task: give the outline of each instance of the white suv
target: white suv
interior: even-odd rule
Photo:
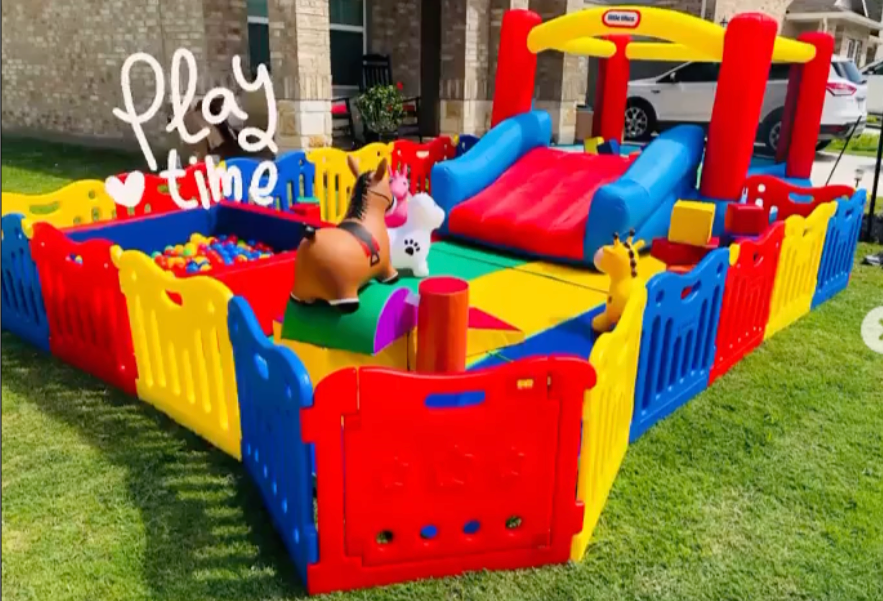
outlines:
[[[862,76],[866,78],[866,82],[868,93],[868,113],[876,115],[883,115],[883,59],[866,66],[862,71]]]
[[[656,78],[636,80],[629,83],[625,125],[625,138],[632,140],[646,139],[650,135],[674,124],[688,122],[707,124],[711,118],[720,65],[716,63],[690,62],[681,65]],[[852,129],[857,136],[864,129],[867,119],[867,86],[862,83],[862,76],[852,61],[835,56],[832,61],[822,119],[818,149],[822,149],[834,139],[847,137]],[[764,144],[770,152],[775,152],[781,130],[781,119],[784,107],[790,64],[774,64],[771,69],[758,129],[758,141]]]

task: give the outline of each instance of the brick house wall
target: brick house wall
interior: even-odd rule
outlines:
[[[404,94],[409,97],[420,95],[421,47],[421,2],[417,0],[408,1],[396,0],[370,0],[368,4],[367,19],[368,50],[372,53],[385,54],[391,57],[394,78],[404,86]]]
[[[781,24],[783,22],[786,11],[792,0],[717,0],[714,14],[715,21],[719,23],[725,19],[729,19],[736,14],[750,12],[761,12],[767,14]]]
[[[178,47],[188,48],[196,59],[201,79],[198,91],[205,91],[211,85],[227,81],[232,75],[229,53],[246,55],[245,0],[184,0],[160,3],[141,0],[110,0],[99,4],[70,0],[30,0],[2,3],[2,128],[73,137],[103,138],[107,142],[135,145],[131,127],[111,114],[113,107],[123,107],[120,79],[122,66],[127,57],[139,51],[149,53],[162,65],[167,81],[172,55]],[[156,89],[152,71],[145,66],[133,69],[131,81],[136,108],[141,111],[149,107]],[[152,143],[166,145],[170,140],[162,133],[169,113],[168,107],[163,107],[160,114],[144,127]]]

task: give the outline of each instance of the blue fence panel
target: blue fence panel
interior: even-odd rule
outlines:
[[[467,152],[478,142],[479,138],[478,136],[467,134],[463,134],[459,136],[455,151],[455,157],[461,156]]]
[[[0,246],[2,257],[2,301],[0,301],[0,326],[32,344],[48,352],[49,348],[49,328],[39,276],[31,254],[30,241],[26,236],[22,228],[23,215],[19,214],[10,214],[2,217],[0,224],[3,240]]]
[[[300,151],[285,152],[275,160],[278,178],[271,195],[274,199],[273,208],[282,211],[290,211],[295,204],[314,195],[315,166],[308,160],[304,152]],[[235,158],[227,161],[226,165],[228,169],[235,167],[241,172],[243,184],[242,202],[251,203],[248,192],[254,173],[262,161],[251,158]],[[229,200],[234,200],[232,193],[225,197]],[[266,176],[261,180],[266,183]]]
[[[313,518],[313,482],[310,449],[302,442],[300,409],[313,404],[312,384],[305,368],[291,350],[271,343],[262,332],[248,303],[242,297],[234,297],[229,304],[229,329],[234,355],[240,409],[242,460],[246,470],[260,489],[265,503],[303,581],[307,584],[307,566],[318,561],[317,529]]]
[[[847,287],[854,263],[854,258],[860,234],[865,203],[867,199],[867,190],[858,190],[850,199],[839,199],[836,213],[829,221],[817,279],[817,286],[812,302],[813,308],[828,300]]]
[[[716,340],[721,308],[729,261],[729,249],[720,249],[710,253],[693,271],[682,275],[666,272],[654,276],[648,284],[648,302],[644,317],[635,396],[635,407],[629,440],[635,441],[654,424],[667,416],[707,387],[716,351]]]

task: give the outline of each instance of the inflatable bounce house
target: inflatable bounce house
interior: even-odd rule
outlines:
[[[266,508],[310,593],[325,593],[488,569],[512,569],[581,560],[629,445],[720,377],[751,350],[848,286],[866,192],[843,186],[813,188],[808,184],[833,48],[831,35],[813,32],[794,40],[778,38],[776,22],[763,14],[739,14],[725,27],[657,7],[593,7],[545,22],[528,10],[510,10],[503,17],[491,130],[481,138],[371,146],[349,155],[330,148],[278,157],[279,180],[272,208],[228,198],[206,209],[178,210],[159,189],[155,176],[147,175],[143,202],[136,210],[117,211],[101,182],[79,182],[57,194],[58,212],[36,214],[32,207],[47,199],[4,195],[2,256],[2,327],[156,407],[239,461],[261,489]],[[619,152],[631,59],[719,61],[721,70],[710,127],[677,125],[632,155]],[[551,118],[531,108],[537,53],[547,49],[602,58],[594,131],[602,140],[594,152],[569,152],[551,147]],[[760,172],[749,169],[768,72],[772,62],[792,63],[778,163]],[[184,195],[206,171],[197,164],[180,181]],[[247,175],[257,164],[236,158],[227,162]]]

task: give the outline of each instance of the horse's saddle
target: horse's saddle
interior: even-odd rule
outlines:
[[[373,266],[380,262],[380,257],[379,253],[380,249],[379,244],[370,231],[357,221],[343,221],[337,225],[337,227],[350,233],[360,242],[367,257],[369,257],[370,265]]]

